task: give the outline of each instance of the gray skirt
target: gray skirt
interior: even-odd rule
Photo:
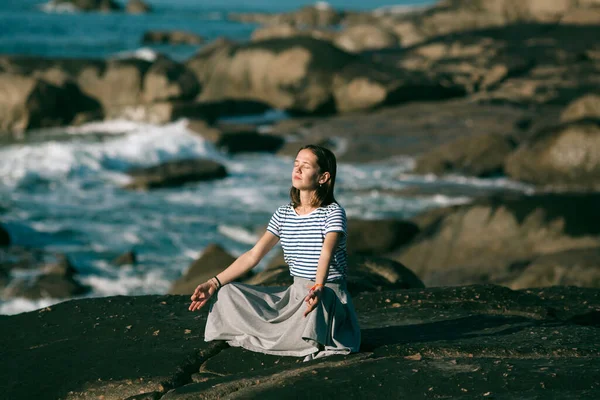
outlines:
[[[229,345],[267,354],[303,357],[305,361],[312,359],[335,354],[346,354],[359,351],[361,335],[353,303],[344,283],[326,283],[319,305],[307,316],[302,316],[308,307],[304,300],[314,282],[306,279],[295,277],[294,282],[290,287],[265,287],[231,282],[220,289],[211,301],[205,332],[205,341],[226,340]]]

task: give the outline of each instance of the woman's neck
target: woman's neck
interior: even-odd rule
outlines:
[[[309,213],[318,207],[313,206],[313,201],[315,193],[314,191],[300,191],[300,204],[296,208],[297,211],[302,214]]]

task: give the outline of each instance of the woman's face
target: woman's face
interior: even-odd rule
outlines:
[[[315,190],[319,185],[319,168],[317,164],[317,159],[314,153],[308,149],[303,149],[298,153],[294,163],[294,167],[292,173],[292,186],[299,190]]]

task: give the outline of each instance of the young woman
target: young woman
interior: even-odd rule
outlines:
[[[278,208],[271,218],[266,231],[253,248],[242,255],[221,273],[197,287],[191,298],[190,311],[198,310],[215,295],[211,304],[205,331],[205,341],[226,340],[231,345],[268,354],[305,357],[305,361],[333,354],[345,354],[358,351],[360,344],[360,331],[352,302],[346,288],[346,217],[344,209],[335,201],[334,194],[336,171],[336,159],[331,151],[319,146],[309,145],[300,149],[295,159],[292,173],[291,202]],[[237,278],[256,266],[279,240],[282,244],[285,260],[295,281],[289,288],[255,286],[232,282]]]

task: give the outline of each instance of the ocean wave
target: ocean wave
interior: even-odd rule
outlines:
[[[50,13],[58,13],[62,14],[67,13],[77,13],[78,9],[71,3],[55,3],[54,1],[50,1],[47,3],[39,5],[39,7],[43,12]]]

